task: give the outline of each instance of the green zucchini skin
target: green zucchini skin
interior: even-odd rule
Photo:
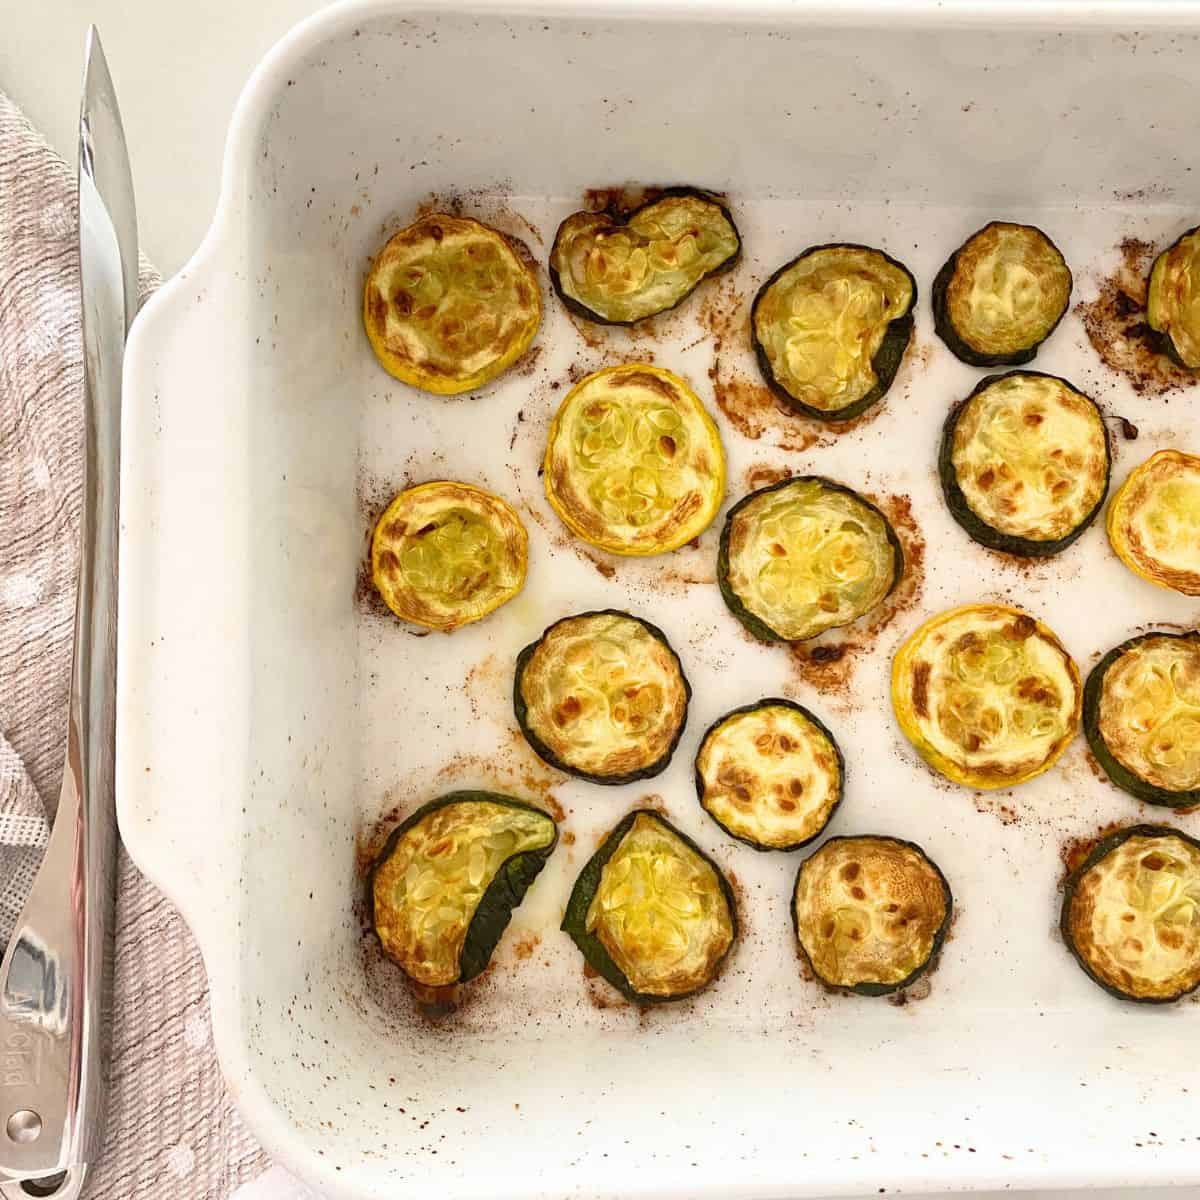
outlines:
[[[792,410],[817,421],[834,424],[849,421],[861,415],[881,400],[892,384],[911,339],[918,293],[916,280],[904,264],[877,248],[855,243],[826,243],[809,247],[774,272],[757,291],[750,313],[750,335],[756,358],[764,381],[775,396]],[[909,279],[912,289],[912,299],[907,313],[890,322],[879,347],[870,363],[878,381],[876,386],[860,399],[838,410],[822,410],[797,399],[775,379],[768,356],[756,333],[755,317],[759,304],[773,283],[803,259],[816,252],[835,249],[869,251],[880,255]]]
[[[902,990],[910,986],[937,963],[953,918],[953,895],[949,884],[940,867],[918,843],[885,835],[868,834],[855,836],[869,836],[914,850],[918,853],[933,867],[942,888],[945,901],[945,918],[934,937],[930,953],[926,960],[906,977],[895,984],[861,983],[848,988],[829,984],[817,974],[802,944],[794,899],[789,904],[795,942],[814,976],[826,987],[834,991],[871,997],[885,996]],[[799,882],[799,873],[805,864],[801,863],[792,882],[791,895],[793,899]],[[839,836],[828,839],[823,845],[841,841],[854,840],[853,836]]]
[[[548,626],[539,638],[522,649],[517,658],[514,674],[513,695],[514,713],[522,733],[531,747],[544,762],[558,770],[589,782],[607,786],[616,786],[654,777],[664,771],[669,764],[686,726],[687,710],[692,694],[691,686],[677,654],[662,630],[652,623],[620,609],[604,609],[569,615]],[[608,776],[584,772],[568,764],[551,750],[528,724],[528,708],[521,691],[521,681],[525,669],[541,641],[562,621],[597,616],[617,616],[635,621],[642,626],[667,649],[676,662],[685,692],[684,716],[674,737],[663,756],[645,768],[620,775]]]
[[[943,342],[959,360],[976,367],[1017,366],[1033,361],[1042,343],[1052,335],[1070,307],[1069,303],[1055,323],[1042,339],[1032,345],[1009,354],[985,354],[974,349],[960,338],[951,320],[946,302],[947,292],[955,271],[958,253],[985,227],[972,233],[960,247],[953,252],[936,275],[931,290],[931,301],[936,332]],[[1044,231],[1035,226],[1030,226],[1042,234],[1051,245],[1056,245]]]
[[[846,763],[840,746],[829,728],[809,709],[791,700],[777,697],[768,697],[731,710],[716,719],[701,736],[693,769],[694,780],[700,807],[728,836],[763,853],[774,852],[790,852],[810,844],[821,836],[841,807],[845,791]],[[767,846],[732,831],[703,805],[705,782],[699,767],[699,753],[711,733],[731,718],[744,714],[752,713],[765,707],[783,707],[799,713],[812,723],[829,741],[833,747],[839,770],[839,784],[837,797],[823,826],[810,837],[785,846]]]
[[[969,505],[959,485],[952,461],[954,440],[958,421],[972,398],[992,385],[1012,375],[1035,376],[1059,381],[1079,395],[1085,395],[1066,379],[1043,372],[1023,370],[992,374],[982,378],[969,394],[951,409],[944,424],[938,459],[938,474],[947,507],[955,520],[974,541],[990,549],[1022,557],[1051,557],[1060,553],[1077,540],[1092,524],[1104,508],[1108,495],[1112,466],[1112,447],[1107,425],[1095,402],[1091,401],[1100,416],[1104,435],[1106,455],[1105,486],[1097,503],[1080,524],[1064,537],[1051,541],[1040,541],[1012,536],[995,529],[980,518]]]
[[[734,254],[699,280],[671,306],[635,320],[617,320],[605,318],[566,293],[562,287],[560,274],[554,264],[559,235],[557,230],[548,259],[548,272],[553,289],[566,309],[575,316],[595,324],[619,327],[631,327],[677,309],[704,283],[733,269],[741,261],[743,245],[740,232],[725,202],[718,196],[703,189],[687,186],[671,186],[657,191],[652,197],[634,208],[623,212],[611,205],[602,211],[616,223],[626,224],[640,212],[665,198],[687,196],[698,198],[718,208],[734,231],[738,244]]]
[[[478,976],[486,967],[513,914],[558,844],[558,830],[556,822],[554,836],[548,847],[514,855],[505,861],[482,896],[469,926],[460,959],[459,983],[465,983]],[[483,801],[539,814],[554,822],[554,818],[545,810],[503,794],[474,789],[452,791],[423,805],[392,830],[375,860],[367,880],[367,892],[372,913],[375,875],[379,868],[391,855],[403,835],[422,820],[440,809],[456,803]]]
[[[1070,911],[1079,882],[1089,870],[1128,839],[1135,836],[1156,837],[1173,836],[1200,849],[1200,841],[1170,826],[1147,824],[1139,824],[1118,829],[1100,840],[1080,865],[1070,873],[1064,885],[1060,921],[1060,929],[1065,944],[1083,971],[1097,986],[1116,999],[1130,1003],[1150,1005],[1162,1005],[1176,1002],[1195,988],[1167,997],[1140,997],[1121,991],[1096,975],[1075,943],[1070,928]]]
[[[1083,729],[1091,752],[1114,784],[1137,799],[1153,805],[1175,808],[1186,808],[1200,804],[1200,789],[1178,792],[1168,791],[1146,781],[1121,764],[1109,751],[1099,728],[1100,708],[1104,679],[1109,669],[1125,653],[1152,637],[1200,642],[1200,632],[1174,633],[1156,630],[1126,640],[1105,654],[1090,671],[1084,688],[1082,717]]]
[[[878,513],[884,522],[888,540],[896,555],[897,569],[891,586],[885,597],[893,592],[903,577],[906,567],[906,561],[903,548],[890,521],[877,506],[849,487],[819,475],[791,476],[750,493],[730,509],[726,516],[719,543],[717,574],[718,586],[726,606],[748,631],[763,642],[789,642],[747,609],[731,586],[729,580],[729,544],[732,521],[742,507],[760,496],[797,482],[816,481],[831,490],[847,493]]]
[[[1173,364],[1192,374],[1196,374],[1198,369],[1187,364],[1179,353],[1171,336],[1150,324],[1148,309],[1149,301],[1147,297],[1147,319],[1146,326],[1149,331],[1148,341],[1154,350],[1170,359]],[[1154,265],[1162,255],[1168,253],[1177,244],[1187,238],[1200,232],[1200,224],[1185,231],[1160,254],[1156,255],[1151,265],[1151,274]]]
[[[638,992],[613,960],[599,939],[585,929],[587,913],[599,885],[604,866],[616,851],[638,815],[648,816],[668,829],[713,868],[717,875],[730,912],[733,934],[730,945],[722,959],[722,964],[738,940],[739,930],[736,902],[732,888],[720,867],[690,838],[655,810],[642,808],[631,811],[612,829],[596,852],[580,872],[567,903],[560,928],[571,937],[589,965],[628,1000],[639,1005],[668,1003],[694,995],[708,986],[708,982],[689,992],[671,996],[652,995]]]

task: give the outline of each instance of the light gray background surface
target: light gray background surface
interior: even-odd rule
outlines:
[[[14,99],[63,156],[73,163],[84,35],[89,21],[98,25],[121,101],[137,193],[142,248],[166,277],[176,272],[198,245],[210,221],[217,198],[225,132],[239,93],[259,59],[292,25],[323,6],[314,0],[80,0],[0,0],[0,87]],[[1176,1190],[1094,1191],[1087,1200],[1200,1200],[1200,1187]],[[300,1195],[277,1168],[244,1192],[255,1200],[279,1200]],[[1029,1200],[1063,1200],[1083,1193],[1039,1191],[1021,1194]],[[978,1200],[996,1200],[1012,1193],[974,1193]]]

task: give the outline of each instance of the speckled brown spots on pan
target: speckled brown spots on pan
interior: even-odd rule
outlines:
[[[1142,395],[1157,396],[1194,385],[1198,378],[1155,350],[1155,334],[1147,324],[1145,309],[1149,271],[1155,256],[1155,245],[1129,236],[1118,245],[1119,261],[1114,271],[1100,281],[1099,294],[1092,300],[1078,302],[1074,309],[1082,321],[1089,340],[1103,362],[1112,370],[1125,377],[1136,392]]]
[[[1067,839],[1060,848],[1059,854],[1063,869],[1058,885],[1059,891],[1063,888],[1069,875],[1079,868],[1099,842],[1116,831],[1136,822],[1132,819],[1128,821],[1112,821],[1099,826],[1095,832],[1084,836]]]
[[[748,493],[781,482],[793,474],[792,470],[786,467],[759,463],[751,466],[744,474],[745,488]]]

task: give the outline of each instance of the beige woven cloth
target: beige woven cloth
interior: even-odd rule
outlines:
[[[77,550],[82,394],[74,176],[0,92],[0,945],[7,943],[41,853],[61,780]],[[211,1045],[206,978],[199,952],[178,913],[121,853],[117,910],[112,1073],[106,1147],[85,1194],[92,1200],[224,1200],[263,1171],[268,1161],[239,1120],[225,1091]],[[143,260],[139,287],[143,297],[158,285],[158,275]],[[260,1180],[242,1195],[270,1196]]]

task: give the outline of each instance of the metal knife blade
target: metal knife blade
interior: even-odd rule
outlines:
[[[121,372],[125,337],[137,304],[137,231],[131,173],[114,88],[96,29],[90,28],[87,41],[78,162],[80,286],[85,375],[81,544],[64,775],[57,814],[46,853],[0,968],[0,1196],[39,1195],[74,1200],[102,1146],[107,1057],[116,838],[113,786],[114,760]]]

